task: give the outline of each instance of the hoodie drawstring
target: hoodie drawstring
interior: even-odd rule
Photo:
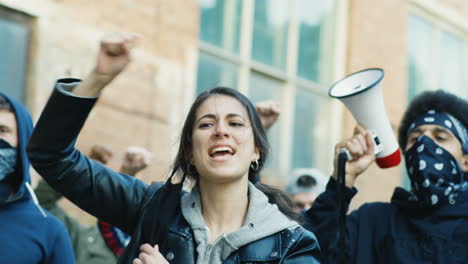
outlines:
[[[42,215],[46,218],[47,216],[42,208],[39,204],[38,200],[34,192],[32,187],[29,182],[25,182],[25,185],[29,192],[32,198],[33,202],[40,211]]]

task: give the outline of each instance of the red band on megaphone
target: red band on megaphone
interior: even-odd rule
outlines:
[[[380,168],[388,168],[396,166],[401,162],[401,154],[400,149],[397,149],[395,152],[385,157],[375,159],[377,164]]]

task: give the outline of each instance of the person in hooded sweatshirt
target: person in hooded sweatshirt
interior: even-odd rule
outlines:
[[[32,120],[27,110],[18,102],[0,92],[0,238],[2,242],[0,246],[0,263],[34,264],[39,263],[74,263],[74,256],[69,235],[64,225],[51,214],[39,206],[30,183],[29,166],[29,161],[26,154],[26,147],[27,141],[33,129]]]
[[[81,128],[103,88],[124,69],[130,60],[130,51],[136,37],[131,34],[116,34],[104,38],[101,42],[97,64],[89,76],[81,82],[76,79],[65,79],[59,80],[35,128],[28,145],[28,154],[33,166],[51,186],[84,210],[132,235],[131,241],[119,259],[119,263],[147,262],[145,254],[158,254],[170,263],[184,264],[255,263],[314,264],[320,261],[321,253],[314,234],[306,230],[293,220],[295,215],[286,194],[259,182],[259,174],[268,155],[268,142],[255,106],[243,95],[234,89],[219,87],[204,92],[198,96],[189,111],[182,129],[178,153],[175,158],[171,176],[162,188],[160,184],[148,185],[137,179],[114,171],[96,162],[92,161],[75,149],[74,144]],[[190,179],[195,182],[195,187],[189,192],[182,191],[183,182]],[[135,92],[129,86],[128,93]],[[180,183],[171,183],[178,178]]]
[[[411,182],[410,192],[397,186],[390,203],[366,203],[346,217],[346,252],[337,252],[338,246],[335,241],[338,222],[335,212],[337,208],[337,189],[336,172],[331,178],[324,193],[317,198],[312,208],[305,213],[307,223],[303,226],[316,234],[324,252],[331,259],[330,263],[335,263],[337,254],[344,253],[348,263],[468,263],[468,132],[468,101],[441,90],[424,92],[412,100],[404,115],[398,132],[399,144],[403,152],[406,164],[406,169]],[[344,193],[346,208],[357,191],[353,186],[356,178],[367,169],[374,160],[372,137],[362,126],[356,126],[355,136],[336,145],[336,154],[342,146],[348,148],[354,159],[346,162],[346,185]]]

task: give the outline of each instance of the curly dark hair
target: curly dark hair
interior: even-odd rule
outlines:
[[[400,147],[404,153],[407,142],[407,130],[413,121],[430,110],[434,110],[437,112],[444,112],[451,115],[460,121],[465,128],[468,128],[468,101],[461,98],[455,95],[442,90],[438,90],[434,91],[427,91],[420,94],[411,101],[403,116],[398,133],[398,139]]]

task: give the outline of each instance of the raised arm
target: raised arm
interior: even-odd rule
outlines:
[[[345,205],[345,209],[347,212],[350,203],[357,191],[354,187],[355,179],[366,170],[375,159],[372,138],[369,132],[359,125],[355,128],[353,137],[336,144],[335,149],[334,173],[327,186],[325,192],[318,196],[313,205],[304,215],[305,222],[302,226],[316,234],[323,253],[329,260],[332,259],[333,251],[337,247],[336,242],[338,226],[338,184],[336,180],[337,176],[337,157],[341,148],[346,147],[354,158],[346,163],[346,187],[343,194]],[[346,228],[347,248],[352,260],[354,249],[357,244],[362,222],[363,209],[361,208],[346,216]]]
[[[130,49],[135,40],[135,36],[126,34],[109,36],[102,41],[96,66],[87,79],[82,82],[76,79],[67,79],[59,80],[48,102],[43,111],[27,146],[28,155],[32,165],[53,188],[84,210],[102,220],[110,223],[128,233],[132,233],[137,220],[141,202],[147,189],[146,184],[132,177],[112,171],[98,162],[90,160],[84,155],[75,149],[75,141],[89,113],[93,107],[101,90],[116,76],[123,70],[130,60]]]

